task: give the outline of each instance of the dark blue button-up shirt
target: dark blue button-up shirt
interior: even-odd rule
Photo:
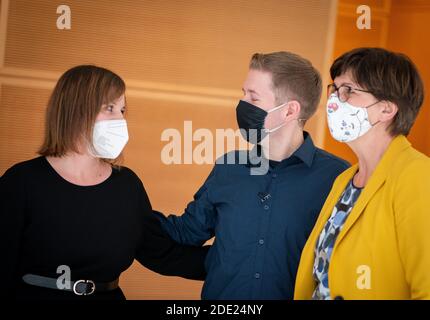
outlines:
[[[185,244],[201,245],[214,236],[216,237],[206,259],[207,276],[202,293],[202,299],[293,299],[295,279],[301,252],[336,177],[348,167],[348,163],[314,146],[311,138],[306,132],[304,142],[293,155],[274,166],[268,166],[261,174],[249,173],[257,165],[251,155],[247,155],[247,163],[223,164],[218,161],[204,184],[194,196],[194,201],[190,202],[182,216],[171,215],[166,218],[160,214],[159,217],[164,228],[175,241]],[[233,158],[238,159],[243,151],[234,151]],[[224,159],[229,158],[233,154],[225,154]]]

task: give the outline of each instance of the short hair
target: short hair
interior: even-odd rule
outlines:
[[[408,135],[413,125],[423,103],[424,97],[424,88],[422,80],[418,71],[414,64],[406,55],[389,51],[381,48],[358,48],[345,53],[336,59],[330,69],[330,75],[333,80],[338,76],[350,72],[354,81],[364,89],[370,91],[378,100],[391,102],[397,105],[398,111],[393,120],[390,124],[387,129],[391,136],[404,135]]]
[[[283,51],[265,54],[255,53],[252,57],[250,63],[249,68],[268,72],[272,75],[272,83],[276,99],[280,104],[286,96],[291,100],[297,100],[301,106],[301,112],[300,116],[305,122],[316,112],[321,97],[322,87],[322,82],[320,74],[312,65],[310,61],[296,54],[290,52]]]
[[[125,83],[118,75],[107,69],[91,65],[81,65],[72,68],[65,72],[59,79],[50,97],[47,107],[46,114],[44,142],[38,152],[40,155],[47,156],[61,157],[70,151],[79,152],[77,144],[80,142],[88,142],[90,147],[92,147],[92,138],[93,130],[96,118],[101,109],[102,105],[110,103],[114,101],[124,94],[125,90]],[[107,162],[115,163],[115,161],[106,160]]]

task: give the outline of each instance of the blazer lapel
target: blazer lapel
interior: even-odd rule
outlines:
[[[345,223],[345,224],[336,241],[335,247],[339,244],[351,228],[361,215],[369,202],[386,180],[390,165],[396,159],[398,154],[406,148],[410,146],[410,144],[404,136],[399,136],[394,138],[369,180],[359,197],[350,214]],[[349,178],[351,179],[353,175]]]
[[[334,207],[348,182],[356,172],[358,165],[354,165],[341,174],[335,182],[328,196],[317,220],[303,250],[300,262],[300,266],[297,274],[296,287],[300,287],[302,291],[295,291],[295,297],[307,299],[310,298],[315,287],[315,283],[311,271],[313,267],[315,259],[314,251],[321,232],[332,213]]]
[[[316,223],[315,227],[317,232],[315,233],[318,238],[327,221],[330,217],[332,213],[333,209],[337,202],[339,198],[343,192],[351,178],[353,177],[356,172],[358,168],[357,163],[351,167],[341,174],[341,180],[337,181],[329,195],[324,205],[320,215]]]

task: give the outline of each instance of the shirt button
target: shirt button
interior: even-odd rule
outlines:
[[[264,243],[264,239],[260,239],[259,242],[260,245],[263,245]]]
[[[272,175],[273,178],[277,178],[277,174],[275,173],[273,174]]]
[[[254,274],[255,279],[259,279],[260,277],[260,273],[255,273],[255,276]]]
[[[268,205],[264,205],[264,209],[267,210],[269,209],[269,206]]]

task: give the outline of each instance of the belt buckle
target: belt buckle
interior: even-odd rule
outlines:
[[[81,296],[85,296],[90,295],[94,293],[96,288],[95,283],[91,280],[79,280],[75,282],[73,286],[73,292],[77,295]],[[77,289],[77,285],[81,283],[83,283],[87,285],[86,288],[87,288],[89,284],[91,288],[90,292],[85,292],[87,291],[82,292],[78,292]]]

